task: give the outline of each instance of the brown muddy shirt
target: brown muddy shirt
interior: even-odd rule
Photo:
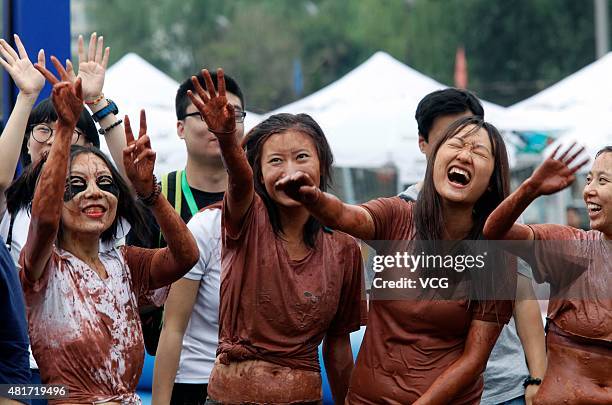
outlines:
[[[139,299],[149,299],[149,278],[151,260],[155,251],[132,247],[123,247],[100,253],[99,257],[106,270],[108,277],[103,279],[85,263],[67,251],[55,248],[41,278],[33,283],[27,280],[23,271],[21,275],[27,307],[29,331],[33,354],[40,368],[42,382],[46,384],[62,384],[68,387],[69,397],[54,402],[71,403],[114,402],[141,403],[135,391],[142,370],[144,358],[144,345],[137,304]],[[23,254],[20,261],[23,267]]]
[[[350,385],[347,401],[351,404],[410,404],[423,395],[441,373],[462,355],[469,328],[473,320],[507,323],[512,315],[512,303],[505,301],[488,301],[484,303],[468,299],[438,300],[381,300],[374,296],[370,304],[367,327]],[[412,214],[414,203],[394,197],[374,200],[362,205],[371,213],[375,227],[375,240],[413,240],[415,236]],[[456,398],[449,398],[449,404],[478,404],[483,388],[483,381],[481,377],[470,386],[466,386]]]
[[[548,309],[548,318],[558,327],[569,334],[601,341],[611,347],[612,341],[612,241],[606,240],[602,232],[594,230],[586,231],[566,226],[550,224],[528,225],[534,230],[535,240],[535,254],[536,266],[533,266],[534,278],[539,282],[549,282],[551,286],[551,296]]]
[[[320,231],[316,238],[315,247],[301,260],[290,260],[280,238],[275,236],[265,205],[259,196],[255,195],[252,203],[245,216],[242,228],[237,235],[231,235],[225,225],[225,206],[223,214],[223,238],[219,325],[220,341],[217,353],[222,363],[253,359],[260,360],[291,368],[317,372],[320,370],[317,349],[326,334],[333,335],[347,334],[360,328],[361,304],[362,257],[357,242],[350,236],[340,232]]]

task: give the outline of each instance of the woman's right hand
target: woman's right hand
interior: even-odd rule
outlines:
[[[559,145],[551,155],[538,167],[527,181],[537,196],[553,194],[567,187],[573,183],[575,179],[575,173],[581,168],[589,162],[588,158],[571,168],[568,166],[586,149],[582,147],[572,154],[569,154],[576,144],[575,142],[559,156],[555,157],[563,145]]]
[[[22,94],[26,95],[37,96],[45,85],[45,78],[33,65],[29,59],[28,55],[18,35],[15,33],[14,38],[18,53],[3,39],[0,39],[0,53],[2,56],[0,63],[9,74]],[[45,57],[44,50],[41,49],[38,54],[38,65],[45,67]]]
[[[53,85],[52,96],[51,96],[53,104],[58,116],[58,122],[61,126],[75,128],[83,108],[83,100],[81,79],[78,77],[74,83],[70,81],[68,73],[56,57],[51,56],[51,61],[60,75],[61,81],[52,73],[43,66],[35,63],[35,68]],[[72,138],[72,130],[68,133]],[[59,136],[61,131],[57,131]]]

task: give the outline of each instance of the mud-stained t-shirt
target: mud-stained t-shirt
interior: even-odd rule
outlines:
[[[475,301],[468,298],[448,300],[430,299],[378,299],[374,290],[368,315],[368,324],[351,380],[347,401],[352,404],[408,404],[417,400],[448,367],[462,355],[468,332],[472,321],[477,320],[502,324],[507,323],[511,317],[513,308],[512,301]],[[415,240],[415,230],[412,216],[414,204],[397,197],[377,199],[362,205],[372,216],[375,229],[374,240]],[[473,384],[464,387],[457,397],[448,399],[451,404],[478,404],[483,388],[483,380],[481,375]]]
[[[21,278],[26,300],[30,336],[33,354],[39,364],[42,382],[46,384],[62,384],[68,387],[70,397],[60,400],[65,403],[85,403],[114,401],[125,403],[140,403],[139,397],[135,394],[136,386],[142,370],[144,358],[144,344],[138,312],[138,301],[147,298],[149,291],[150,269],[154,250],[123,246],[123,247],[100,253],[99,257],[107,272],[107,278],[103,279],[85,263],[67,251],[55,247],[41,278],[32,284],[21,272]],[[24,265],[23,253],[19,262]]]
[[[317,348],[326,334],[331,335],[347,334],[360,328],[362,311],[362,258],[358,244],[352,237],[341,232],[325,230],[318,232],[314,248],[301,260],[290,259],[281,241],[274,233],[265,205],[259,196],[255,195],[253,201],[246,214],[242,227],[236,235],[231,235],[226,226],[226,204],[222,216],[223,225],[222,242],[222,266],[219,321],[220,333],[217,354],[221,362],[229,362],[256,359],[296,369],[320,371]]]
[[[606,240],[602,232],[594,230],[586,231],[566,226],[550,224],[528,225],[533,229],[535,238],[535,255],[534,278],[539,282],[547,282],[551,284],[551,296],[548,309],[548,318],[558,327],[569,334],[605,342],[610,348],[612,343],[612,241]]]

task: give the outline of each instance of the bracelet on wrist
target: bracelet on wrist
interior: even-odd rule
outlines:
[[[535,378],[530,375],[524,380],[523,385],[523,387],[526,388],[530,385],[540,385],[542,381],[540,378]]]
[[[153,186],[153,190],[148,196],[144,196],[144,197],[137,193],[137,196],[140,201],[146,206],[150,206],[154,205],[158,198],[161,193],[161,189],[157,182],[157,178],[154,174],[152,177]]]
[[[83,102],[88,105],[93,105],[97,104],[105,98],[103,97],[105,97],[103,93],[99,93],[101,94],[93,100],[87,100]]]
[[[124,120],[120,119],[119,120],[109,126],[105,128],[100,128],[97,132],[101,135],[105,135],[111,130],[124,122],[122,121]]]

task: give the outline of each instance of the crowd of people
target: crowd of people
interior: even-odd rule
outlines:
[[[42,49],[34,65],[17,35],[13,46],[0,38],[0,62],[20,91],[0,139],[0,321],[0,384],[59,384],[67,387],[66,395],[49,399],[49,403],[141,403],[135,389],[142,372],[145,350],[155,357],[152,396],[153,404],[322,404],[322,383],[319,346],[335,404],[612,404],[612,145],[594,155],[584,191],[591,231],[553,224],[523,224],[520,215],[537,197],[558,192],[572,184],[579,170],[589,163],[582,148],[572,145],[558,148],[512,193],[510,187],[510,171],[504,138],[488,121],[478,97],[466,90],[450,88],[425,95],[416,110],[420,147],[428,162],[424,179],[398,195],[352,206],[331,195],[333,154],[322,129],[309,114],[275,114],[244,134],[245,97],[237,81],[219,69],[214,75],[205,69],[181,83],[176,95],[177,134],[187,149],[186,165],[157,179],[154,174],[155,155],[142,110],[137,137],[127,116],[120,120],[118,106],[102,92],[109,55],[103,38],[92,33],[88,44],[79,36],[77,67],[50,57],[59,78],[48,69]],[[377,255],[414,254],[466,255],[471,248],[461,241],[480,241],[494,246],[479,271],[450,271],[447,290],[417,284],[419,277],[443,270],[419,268],[408,273],[395,266],[375,275],[390,285],[415,282],[416,289],[382,289],[365,282],[373,264],[364,247],[371,244]],[[544,326],[533,283],[550,283],[551,296]],[[350,334],[366,326],[356,362],[353,358]],[[35,104],[46,80],[53,86],[51,97]],[[44,401],[1,397],[0,404]],[[99,150],[101,134],[113,160]],[[28,164],[19,176],[14,175],[19,160]]]

